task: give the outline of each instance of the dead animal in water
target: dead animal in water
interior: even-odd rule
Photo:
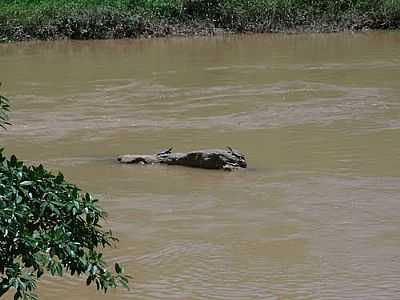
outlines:
[[[231,170],[235,169],[246,168],[247,164],[245,156],[239,151],[227,146],[227,149],[210,149],[193,151],[186,153],[172,153],[172,147],[155,154],[149,155],[123,155],[118,157],[118,161],[121,163],[130,164],[153,164],[160,163],[158,164],[177,165],[197,168],[212,169],[220,169]]]

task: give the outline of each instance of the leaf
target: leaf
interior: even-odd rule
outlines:
[[[119,263],[115,263],[115,270],[117,274],[121,274],[123,272],[123,268],[121,267]]]
[[[128,280],[128,276],[124,276],[120,275],[118,279],[119,283],[125,288],[129,290]]]
[[[98,200],[93,198],[89,193],[82,193],[78,187],[66,181],[62,174],[55,175],[41,165],[37,166],[27,166],[15,156],[6,157],[0,148],[0,274],[7,275],[7,286],[16,289],[16,299],[26,299],[33,300],[35,296],[31,293],[36,287],[35,279],[42,278],[44,272],[60,276],[67,272],[78,277],[84,275],[91,264],[93,274],[87,279],[88,283],[96,282],[96,287],[105,291],[110,288],[115,288],[117,284],[125,286],[127,282],[119,275],[112,275],[98,249],[100,245],[109,246],[116,240],[109,231],[102,228],[106,214],[98,204]],[[117,263],[115,267],[116,272],[123,273],[123,267]],[[5,284],[0,275],[0,287]],[[0,125],[5,125],[0,119]]]
[[[18,300],[18,299],[22,298],[22,295],[20,291],[18,290],[14,295],[14,300]]]
[[[60,171],[55,179],[55,183],[60,184],[64,181],[64,177],[62,173]]]
[[[86,281],[87,286],[89,286],[90,285],[92,280],[91,276],[89,276]]]
[[[23,201],[23,199],[21,195],[17,195],[16,198],[16,203],[19,204]]]

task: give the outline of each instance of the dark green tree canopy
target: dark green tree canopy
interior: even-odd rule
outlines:
[[[111,232],[103,230],[100,224],[107,214],[98,206],[98,200],[87,194],[83,194],[78,187],[66,181],[61,173],[54,175],[42,166],[27,166],[13,155],[9,159],[4,156],[1,148],[0,153],[0,297],[11,290],[15,291],[15,299],[37,299],[33,291],[36,287],[37,280],[46,272],[52,275],[62,276],[64,272],[79,276],[84,275],[88,286],[94,282],[98,290],[106,291],[119,285],[127,287],[128,280],[119,264],[115,264],[115,268],[113,272],[108,269],[101,253],[98,249],[102,247],[110,247],[116,241]],[[7,121],[8,100],[1,96],[0,101],[0,124],[3,128]]]

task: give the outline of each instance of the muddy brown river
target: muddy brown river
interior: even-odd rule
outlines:
[[[56,279],[47,277],[40,282],[38,293],[42,299],[186,299],[286,299],[400,299],[400,32],[369,32],[363,33],[234,36],[190,39],[36,42],[0,45],[1,91],[12,100],[12,127],[6,132],[1,132],[1,144],[7,151],[30,163],[42,163],[54,170],[61,170],[67,178],[98,197],[109,214],[107,226],[121,239],[118,248],[105,251],[109,262],[120,261],[133,277],[130,291],[119,289],[104,296],[75,278]],[[249,169],[236,172],[211,171],[172,166],[137,166],[116,164],[115,158],[119,154],[152,153],[172,145],[176,151],[206,148],[222,148],[229,145],[247,154]]]

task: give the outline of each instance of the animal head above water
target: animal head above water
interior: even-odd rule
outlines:
[[[229,162],[232,164],[236,164],[240,167],[242,168],[246,168],[247,166],[245,155],[243,154],[239,151],[228,146],[227,147],[229,155],[230,153]]]

